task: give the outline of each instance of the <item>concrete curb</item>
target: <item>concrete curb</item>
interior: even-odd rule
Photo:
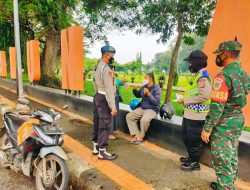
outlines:
[[[70,184],[68,189],[77,190],[90,190],[111,189],[115,190],[116,189],[121,189],[117,186],[105,176],[99,172],[92,166],[86,161],[81,159],[77,154],[73,153],[69,153],[67,154],[68,158],[67,162],[69,170],[70,178],[69,184]]]

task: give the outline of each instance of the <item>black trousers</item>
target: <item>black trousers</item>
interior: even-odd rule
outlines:
[[[120,96],[118,95],[115,96],[115,101],[116,105],[117,113],[116,115],[112,117],[112,121],[110,134],[114,134],[114,132],[117,128],[119,116],[119,102]]]
[[[98,148],[105,148],[108,146],[108,142],[111,126],[111,120],[112,118],[111,111],[108,105],[105,95],[99,94],[97,93],[94,97],[93,104],[94,102],[94,112],[93,110],[94,115],[93,122],[94,124],[92,136],[92,141],[95,141],[93,142],[98,143]]]
[[[205,121],[203,120],[192,120],[184,118],[183,119],[183,124],[182,122],[183,132],[183,140],[188,152],[189,156],[193,162],[199,162],[203,149],[203,142],[201,138],[201,132],[202,132]]]

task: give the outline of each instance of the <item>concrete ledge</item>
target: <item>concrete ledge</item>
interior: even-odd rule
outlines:
[[[90,166],[88,162],[81,159],[77,154],[73,153],[69,153],[67,154],[68,158],[67,162],[68,166],[70,175],[70,179],[69,183],[70,189],[79,190],[84,190],[82,189],[90,190],[94,190],[107,189],[111,190],[120,189],[116,184],[98,171],[92,166]]]
[[[182,118],[180,117],[174,116],[172,120],[163,120],[159,118],[153,120],[147,134],[147,140],[156,144],[162,147],[177,153],[181,155],[185,155],[186,151],[185,147],[182,141],[182,126],[181,128]],[[65,95],[63,90],[52,89],[46,87],[25,85],[24,89],[27,94],[45,101],[58,106],[69,105],[69,110],[76,113],[81,114],[90,119],[92,119],[93,115],[93,98],[86,96],[74,97],[70,95]],[[240,139],[239,154],[239,175],[242,180],[250,181],[250,164],[249,160],[250,152],[250,133],[244,131]],[[125,116],[130,110],[128,105],[120,104],[120,110],[118,116],[118,129],[123,132],[128,133],[128,128],[126,122]],[[209,146],[205,146],[204,153],[202,157],[201,162],[209,166],[211,162],[211,155],[209,150]],[[0,85],[14,89],[15,89],[15,82],[3,79],[0,79]]]

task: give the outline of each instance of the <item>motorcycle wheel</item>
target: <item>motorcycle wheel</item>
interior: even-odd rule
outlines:
[[[59,157],[55,155],[51,154],[46,156],[46,175],[45,180],[41,171],[43,171],[43,162],[42,158],[38,165],[38,168],[40,168],[40,170],[37,169],[35,175],[36,181],[36,185],[38,190],[66,190],[68,185],[69,178],[69,174],[67,166],[65,161]]]

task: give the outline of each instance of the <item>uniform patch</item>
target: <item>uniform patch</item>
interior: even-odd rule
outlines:
[[[213,83],[211,94],[211,100],[215,101],[216,102],[220,102],[224,103],[227,102],[229,94],[229,90],[226,84],[226,83],[225,79],[223,75],[219,75],[214,78]]]

